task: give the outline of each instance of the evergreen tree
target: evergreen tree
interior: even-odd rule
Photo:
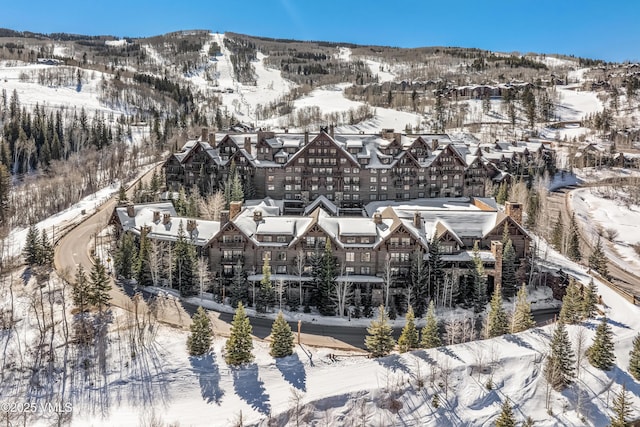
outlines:
[[[593,318],[597,310],[598,297],[597,292],[597,288],[592,278],[588,286],[584,288],[584,292],[582,300],[582,315],[586,318]]]
[[[119,188],[117,199],[117,201],[119,205],[123,205],[127,203],[128,199],[125,188],[122,183]]]
[[[509,239],[503,249],[502,276],[502,292],[505,298],[511,298],[516,294],[517,284],[516,272],[517,268],[516,263],[516,254],[511,240]]]
[[[423,253],[417,249],[413,254],[409,279],[411,285],[412,295],[411,299],[415,308],[415,314],[420,318],[425,312],[427,307],[428,295],[428,289],[429,285],[428,280],[428,268],[423,258]]]
[[[5,225],[8,218],[10,214],[10,202],[11,176],[6,166],[0,158],[0,227]],[[0,146],[3,147],[6,145],[0,141]]]
[[[535,229],[537,222],[539,212],[540,208],[540,203],[538,194],[535,190],[531,190],[528,195],[527,216],[525,224],[528,229]]]
[[[398,348],[399,352],[403,353],[408,351],[412,349],[418,348],[419,344],[419,336],[418,331],[415,324],[415,318],[412,306],[409,305],[405,318],[406,318],[406,322],[401,334],[398,340]]]
[[[502,406],[501,412],[496,422],[495,427],[516,427],[516,422],[514,414],[508,398],[504,402]]]
[[[269,262],[269,258],[265,256],[263,262],[262,270],[263,276],[260,283],[261,284],[256,299],[256,312],[264,313],[271,309],[275,304],[275,292],[271,282],[271,270]]]
[[[562,213],[560,212],[557,220],[552,230],[551,235],[551,244],[558,252],[562,253],[564,237],[564,226],[562,217]]]
[[[91,290],[90,299],[91,304],[96,305],[102,314],[103,309],[109,304],[111,297],[109,294],[111,290],[111,285],[109,277],[107,276],[105,267],[99,259],[95,258],[93,260],[93,266],[90,275],[90,286]]]
[[[554,390],[560,391],[572,383],[575,376],[575,356],[566,329],[562,320],[559,320],[556,325],[550,345],[550,352],[548,356],[544,370],[545,378]]]
[[[370,325],[367,329],[368,334],[365,339],[365,345],[371,354],[372,357],[382,357],[388,355],[393,349],[395,345],[395,341],[392,336],[392,331],[387,314],[383,305],[378,308],[378,315],[377,319],[372,320]]]
[[[192,318],[192,323],[190,326],[191,333],[187,340],[187,345],[188,351],[191,356],[199,356],[208,352],[211,346],[213,332],[210,319],[205,310],[200,305]]]
[[[174,284],[174,288],[178,289],[181,295],[186,296],[196,295],[198,286],[196,271],[197,260],[196,259],[195,248],[187,241],[182,222],[181,220],[178,227],[178,238],[175,244],[172,276]]]
[[[317,297],[316,305],[320,314],[327,316],[335,315],[335,306],[332,295],[335,285],[335,281],[337,269],[337,264],[332,252],[331,242],[327,238],[324,250],[320,255],[313,260],[314,262],[312,273],[318,294]]]
[[[151,255],[151,251],[149,239],[147,236],[148,232],[148,228],[142,227],[140,238],[140,246],[134,265],[136,281],[139,286],[150,286],[154,284],[152,279],[150,259]]]
[[[247,281],[243,269],[243,265],[239,259],[234,269],[234,275],[231,284],[230,292],[229,293],[230,303],[233,308],[236,308],[239,302],[245,303],[248,299],[247,298]]]
[[[487,338],[490,338],[506,334],[508,331],[508,320],[506,312],[503,306],[502,296],[500,287],[496,286],[493,293],[487,317],[487,328],[486,332]]]
[[[562,307],[559,316],[560,320],[566,324],[575,324],[579,323],[582,317],[583,305],[581,292],[574,278],[571,278],[566,290],[566,293],[562,300]]]
[[[578,262],[582,259],[580,248],[579,232],[577,224],[574,213],[571,218],[570,226],[569,231],[569,240],[567,250],[567,256],[572,260]]]
[[[625,384],[623,384],[620,392],[615,395],[613,402],[613,406],[614,414],[611,418],[611,422],[610,427],[625,427],[628,425],[627,423],[633,412],[632,407],[632,398],[628,395]]]
[[[251,352],[253,348],[253,344],[251,335],[252,329],[248,317],[246,316],[243,304],[239,302],[235,312],[231,327],[230,336],[226,342],[225,347],[225,360],[228,365],[239,365],[253,361],[253,356]]]
[[[54,257],[54,250],[52,245],[48,237],[46,230],[43,229],[41,235],[40,241],[40,245],[38,257],[38,264],[46,267],[50,267],[53,265]]]
[[[636,380],[640,381],[640,334],[637,334],[633,341],[633,347],[629,354],[630,354],[629,367],[629,371]]]
[[[426,317],[426,322],[421,332],[421,336],[422,335],[420,344],[422,348],[430,348],[439,347],[441,344],[439,333],[438,324],[435,312],[435,307],[433,301],[430,301]]]
[[[27,232],[26,238],[25,245],[23,249],[23,255],[28,266],[33,266],[37,265],[39,261],[40,245],[40,235],[35,225],[31,225]]]
[[[598,272],[601,276],[607,280],[610,280],[607,263],[607,258],[604,253],[600,236],[599,235],[593,252],[589,256],[588,260],[589,264],[589,268]]]
[[[473,267],[472,271],[473,297],[473,305],[475,314],[481,313],[485,308],[487,302],[486,275],[483,263],[480,257],[478,243],[476,242],[473,248]]]
[[[428,296],[431,297],[437,295],[444,284],[445,273],[444,272],[444,263],[442,260],[442,252],[439,240],[434,235],[429,245],[429,255],[427,263],[428,267],[429,283]]]
[[[72,287],[72,298],[74,306],[81,312],[87,311],[90,303],[91,303],[91,286],[85,272],[83,267],[79,264],[76,271],[75,282]]]
[[[522,332],[535,326],[535,322],[531,312],[531,308],[530,304],[527,300],[527,293],[525,284],[523,283],[519,291],[518,291],[515,309],[513,315],[511,332],[514,333]]]
[[[502,205],[504,205],[507,200],[508,192],[508,188],[506,182],[502,182],[499,187],[496,196],[496,202]]]
[[[133,276],[134,262],[137,258],[137,253],[133,235],[129,232],[125,232],[120,237],[117,244],[114,256],[114,267],[117,274],[127,280]]]
[[[272,326],[271,332],[270,355],[276,358],[289,356],[293,354],[294,342],[294,336],[291,328],[284,318],[282,312],[279,312]]]
[[[587,349],[586,354],[589,361],[594,367],[604,370],[609,370],[614,364],[615,359],[613,337],[613,333],[610,326],[608,325],[607,318],[603,317],[597,328],[592,346]]]
[[[176,212],[179,216],[186,216],[187,212],[187,199],[186,192],[184,188],[185,187],[180,187],[179,191],[178,192],[178,199],[174,201],[174,205]]]

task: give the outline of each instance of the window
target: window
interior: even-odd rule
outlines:
[[[273,182],[274,180],[274,176],[272,175],[270,175],[267,177],[268,181],[269,182]]]
[[[353,244],[356,243],[356,238],[353,236],[348,236],[347,238],[346,236],[345,243]]]
[[[267,187],[268,191],[275,191],[275,185],[271,184],[270,183]]]
[[[233,270],[234,266],[232,265],[223,265],[223,274],[226,276],[230,276],[233,274]]]
[[[276,273],[279,274],[287,274],[287,266],[285,265],[278,265],[276,268]]]
[[[354,252],[346,252],[345,255],[345,261],[348,262],[354,262],[355,256]]]
[[[279,243],[287,243],[287,236],[285,235],[277,235],[276,238],[276,242]]]
[[[385,175],[383,178],[382,176],[380,181],[383,183],[386,183],[388,179]]]
[[[271,260],[271,251],[264,251],[262,255],[262,260],[264,261],[266,259]]]
[[[347,275],[352,274],[356,273],[355,272],[355,271],[354,267],[350,266],[349,266],[345,268],[345,272]]]
[[[266,236],[262,236],[262,242],[272,242],[272,236],[268,235],[264,235]]]
[[[340,164],[346,164],[346,160],[345,158],[341,158],[340,160]]]
[[[350,170],[350,168],[346,167],[348,168],[345,168],[343,169],[344,173],[348,173],[352,172]],[[342,160],[346,160],[345,159],[341,159],[341,164],[342,162],[343,164]],[[345,181],[346,183],[346,178]]]
[[[377,186],[375,185],[370,185],[370,191],[372,192],[376,192],[377,190]]]
[[[370,243],[370,238],[368,237],[361,237],[360,239],[360,243],[364,243],[366,244]]]
[[[371,254],[368,252],[364,252],[362,253],[361,254],[361,262],[370,262],[371,258]]]
[[[285,191],[292,191],[292,185],[288,184],[286,185],[285,186]]]
[[[370,267],[361,267],[360,271],[362,275],[369,275],[370,273]]]
[[[401,238],[401,244],[404,246],[409,246],[411,242],[411,239],[408,237],[405,237]]]
[[[370,182],[372,183],[376,183],[377,181],[377,177],[373,176],[370,177]]]

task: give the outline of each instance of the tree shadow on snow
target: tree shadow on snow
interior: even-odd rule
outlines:
[[[375,359],[375,361],[384,367],[394,372],[400,370],[407,373],[411,373],[411,371],[407,365],[403,361],[399,354],[393,354],[391,355]]]
[[[234,383],[234,388],[235,392],[240,398],[244,400],[253,408],[264,414],[269,414],[271,409],[269,402],[269,397],[265,392],[264,382],[259,379],[258,366],[254,363],[236,368],[232,368]]]
[[[535,350],[531,345],[520,337],[516,335],[511,334],[507,334],[502,337],[508,342],[510,342],[522,347],[526,348],[530,350]]]
[[[612,319],[608,318],[607,320],[607,324],[612,325],[620,328],[629,329],[631,328],[626,324],[616,321]]]
[[[608,377],[613,381],[620,385],[620,386],[625,385],[627,391],[636,396],[640,396],[640,384],[627,372],[620,369],[618,365],[616,365],[610,370],[605,372]],[[619,389],[613,391],[617,393]]]
[[[295,352],[293,355],[281,358],[276,358],[276,366],[280,371],[284,379],[296,388],[302,391],[306,391],[306,372],[303,364]]]
[[[429,364],[435,364],[435,360],[424,350],[419,350],[411,352],[413,355],[421,359],[422,359]]]
[[[220,378],[221,378],[218,366],[215,362],[215,354],[209,353],[202,356],[196,357],[190,357],[190,362],[193,372],[197,374],[202,396],[206,403],[216,402],[219,406],[224,392],[220,387]]]
[[[450,349],[447,347],[438,347],[437,350],[450,357],[463,363],[466,363],[461,358]]]

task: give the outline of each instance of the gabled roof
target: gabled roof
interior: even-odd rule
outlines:
[[[325,132],[321,131],[320,133],[307,144],[297,151],[294,155],[290,157],[288,161],[284,166],[287,166],[293,163],[300,156],[308,151],[310,147],[317,147],[318,142],[322,140],[327,140],[330,142],[331,146],[336,148],[343,155],[355,166],[359,166],[359,164],[352,154],[347,151],[342,145],[336,142],[337,141]]]

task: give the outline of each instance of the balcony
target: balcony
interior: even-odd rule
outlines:
[[[231,263],[235,264],[239,261],[244,264],[244,256],[242,255],[234,255],[232,256],[222,256],[221,259],[221,263],[225,263],[226,264]]]
[[[245,242],[243,241],[234,241],[224,242],[224,241],[218,243],[220,247],[224,247],[226,248],[233,247],[231,248],[236,247],[234,248],[244,247]]]

